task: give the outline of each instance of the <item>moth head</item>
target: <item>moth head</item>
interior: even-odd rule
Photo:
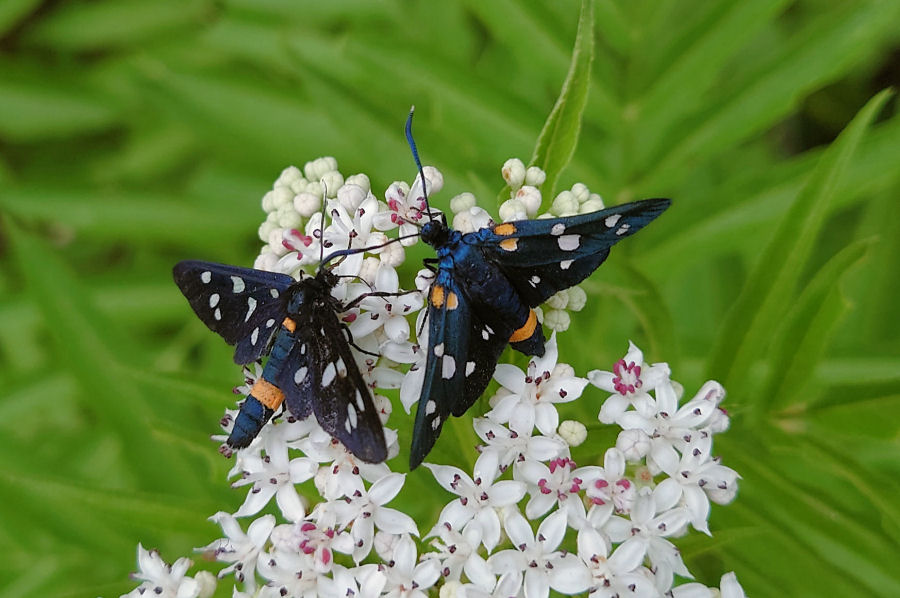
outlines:
[[[420,232],[421,238],[424,242],[434,247],[445,243],[448,239],[450,230],[444,220],[431,220],[422,225]]]

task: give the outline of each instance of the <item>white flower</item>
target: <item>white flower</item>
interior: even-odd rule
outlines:
[[[260,511],[269,501],[274,496],[281,512],[290,519],[296,521],[302,519],[306,512],[303,500],[297,493],[295,485],[312,478],[316,471],[318,464],[307,458],[288,459],[287,444],[276,435],[267,435],[265,441],[265,456],[255,453],[251,455],[242,454],[243,473],[241,479],[233,483],[234,487],[253,485],[240,509],[234,515],[238,517],[252,515]]]
[[[629,519],[613,516],[604,524],[603,529],[613,542],[622,543],[622,547],[629,546],[631,550],[636,550],[650,559],[657,579],[665,582],[663,587],[670,587],[672,574],[676,573],[685,577],[691,577],[676,547],[665,538],[681,534],[688,522],[688,511],[683,508],[674,508],[657,513],[657,492],[645,492],[637,496]]]
[[[376,218],[375,223],[376,228],[384,231],[399,227],[399,233],[401,237],[410,237],[401,241],[403,245],[414,245],[418,239],[414,236],[417,232],[420,225],[429,218],[425,197],[422,188],[421,178],[418,173],[411,187],[403,182],[392,183],[385,192],[388,210],[380,213]],[[441,189],[443,185],[443,177],[439,170],[427,165],[423,170],[425,177],[427,196],[430,197]],[[439,212],[432,209],[430,217],[435,217]]]
[[[406,316],[416,312],[422,308],[424,301],[423,295],[417,290],[401,293],[397,271],[392,266],[381,264],[375,275],[373,287],[377,291],[365,290],[364,298],[359,301],[360,316],[353,318],[350,324],[350,332],[355,340],[370,335],[383,328],[384,333],[391,342],[400,343],[407,341],[410,335],[410,326]]]
[[[580,573],[577,561],[574,557],[557,550],[565,535],[567,529],[565,513],[560,511],[553,513],[541,522],[535,535],[528,521],[518,511],[514,511],[505,518],[504,527],[511,542],[515,548],[501,551],[491,556],[488,562],[495,573],[505,574],[524,572],[524,593],[527,598],[546,598],[552,585],[560,584],[566,589],[571,584],[566,578],[570,575]]]
[[[320,586],[321,595],[327,598],[378,598],[387,580],[383,573],[374,568],[367,570],[364,575],[360,569],[348,569],[337,564],[332,571],[332,578],[323,580]]]
[[[608,539],[595,529],[587,527],[579,531],[577,540],[578,556],[582,562],[587,573],[587,582],[584,588],[576,591],[588,590],[592,596],[607,598],[620,597],[655,598],[659,595],[649,577],[641,573],[640,568],[644,555],[640,547],[626,543],[619,546],[610,555],[611,547]],[[572,576],[574,586],[575,576]]]
[[[520,432],[497,423],[487,418],[473,418],[473,425],[476,432],[486,444],[479,450],[483,453],[488,452],[495,452],[501,471],[505,471],[510,464],[527,460],[538,461],[546,461],[562,454],[566,449],[566,445],[558,436],[531,436],[531,429]]]
[[[163,561],[157,550],[148,551],[139,543],[138,548],[138,563],[139,571],[133,574],[131,578],[142,582],[138,587],[124,596],[135,597],[147,595],[158,596],[165,598],[197,598],[201,596],[210,596],[212,592],[200,594],[208,589],[196,579],[184,576],[192,564],[191,560],[184,558],[180,558],[171,566]]]
[[[381,245],[387,241],[387,237],[383,234],[372,230],[374,220],[379,208],[377,199],[373,196],[367,196],[351,214],[339,203],[332,203],[331,215],[333,224],[325,229],[324,242],[326,257],[330,253],[341,250],[366,248]],[[341,258],[332,270],[336,274],[350,276],[355,276],[359,274],[364,257],[364,253],[358,252]],[[377,253],[381,250],[375,249],[371,253]]]
[[[529,519],[534,519],[543,515],[555,505],[567,514],[569,525],[578,530],[584,523],[586,516],[584,505],[581,498],[582,491],[603,473],[600,467],[594,466],[576,468],[576,463],[568,457],[552,459],[548,464],[526,460],[515,469],[515,478],[529,482],[529,493],[531,497],[526,506],[525,512]]]
[[[655,403],[648,393],[668,378],[670,372],[666,364],[647,365],[643,360],[643,352],[629,340],[629,349],[624,358],[619,360],[613,367],[613,372],[594,370],[588,373],[588,378],[591,384],[603,390],[613,393],[602,405],[598,419],[604,423],[617,423],[630,404],[639,412],[648,417],[655,409]]]
[[[448,523],[437,525],[431,533],[438,536],[430,542],[434,550],[421,555],[423,559],[430,559],[435,561],[441,574],[444,578],[444,585],[459,581],[464,572],[468,580],[484,590],[489,590],[494,587],[496,579],[489,567],[487,561],[477,552],[482,540],[481,530],[476,526],[469,526],[462,532],[456,530]]]
[[[360,567],[363,575],[373,575],[375,570],[384,574],[386,581],[382,596],[389,598],[426,598],[426,591],[434,585],[440,575],[436,563],[430,559],[416,565],[416,548],[412,540],[407,536],[403,536],[392,546],[392,553],[386,565],[365,565]]]
[[[677,468],[680,458],[678,451],[684,451],[696,435],[712,434],[708,424],[719,414],[718,404],[724,396],[724,390],[717,382],[711,381],[705,384],[695,397],[679,408],[678,403],[681,387],[665,378],[656,388],[656,400],[652,403],[655,409],[650,413],[642,413],[637,410],[626,412],[618,418],[618,423],[625,430],[638,429],[644,432],[650,439],[651,447],[646,461],[654,474],[661,471],[672,472]]]
[[[613,513],[629,513],[636,497],[636,489],[634,483],[625,476],[626,463],[624,454],[616,448],[611,448],[606,451],[604,458],[604,466],[597,477],[587,484],[586,495],[590,500],[592,506],[589,518],[596,527]]]
[[[275,518],[271,515],[265,515],[253,521],[245,534],[236,519],[230,514],[223,512],[218,512],[209,519],[219,525],[227,537],[215,541],[203,548],[204,552],[212,551],[216,559],[221,562],[232,563],[217,573],[220,579],[233,571],[238,581],[244,582],[249,589],[255,588],[256,580],[254,572],[256,567],[257,561],[275,526]]]
[[[397,510],[382,506],[391,501],[401,490],[406,476],[398,473],[391,473],[379,479],[366,491],[355,491],[348,501],[339,503],[336,508],[338,522],[344,527],[352,523],[350,532],[354,542],[353,558],[358,563],[369,554],[374,538],[374,528],[396,535],[405,534],[419,535],[416,525],[410,516]]]
[[[473,472],[474,479],[457,467],[426,464],[439,484],[447,490],[460,497],[446,505],[439,516],[439,523],[449,523],[453,529],[462,529],[471,523],[479,527],[482,533],[483,543],[488,550],[492,550],[500,540],[500,522],[496,509],[517,503],[525,495],[526,487],[522,482],[509,480],[494,482],[500,472],[497,455],[492,452],[481,454],[475,464]]]
[[[323,590],[326,585],[325,581],[327,577],[316,571],[311,556],[302,552],[289,551],[276,549],[265,556],[268,558],[261,558],[258,568],[259,574],[268,581],[266,585],[259,591],[258,596],[269,598],[288,596],[299,598],[316,598],[320,592],[319,584],[323,583]]]
[[[684,452],[676,470],[666,472],[670,477],[660,482],[655,491],[662,508],[667,508],[680,503],[688,510],[692,526],[699,531],[711,535],[707,525],[710,507],[709,498],[724,505],[735,497],[737,489],[737,472],[722,465],[711,456],[712,438],[708,435],[698,435]]]
[[[498,364],[493,377],[510,393],[491,403],[493,408],[486,416],[499,423],[510,423],[511,428],[517,430],[529,430],[535,427],[545,436],[554,435],[560,421],[554,404],[569,402],[579,397],[587,383],[586,379],[575,377],[571,367],[565,364],[557,364],[557,350],[555,332],[546,343],[544,356],[532,359],[528,366],[527,373],[510,364]]]

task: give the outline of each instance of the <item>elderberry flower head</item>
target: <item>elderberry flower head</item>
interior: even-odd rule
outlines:
[[[717,591],[694,582],[676,546],[677,537],[693,529],[708,534],[711,503],[726,504],[736,496],[738,475],[713,454],[714,436],[728,429],[728,417],[720,407],[726,393],[712,380],[686,402],[666,363],[646,364],[642,350],[631,343],[625,357],[606,368],[580,373],[561,359],[558,338],[588,301],[584,290],[575,286],[551,296],[538,311],[550,333],[542,357],[532,357],[524,369],[504,362],[492,374],[499,386],[484,416],[471,418],[479,447],[460,446],[456,464],[426,463],[427,472],[405,474],[391,470],[403,444],[392,425],[391,391],[408,412],[420,395],[428,343],[424,298],[434,273],[423,269],[407,291],[401,275],[406,248],[418,242],[415,237],[384,245],[390,239],[415,234],[421,224],[439,213],[425,204],[443,188],[442,173],[430,166],[411,183],[396,181],[378,198],[365,174],[342,175],[334,158],[321,158],[283,171],[262,202],[266,218],[259,231],[263,244],[255,267],[301,278],[315,274],[321,258],[334,251],[352,250],[329,265],[339,277],[331,293],[345,308],[338,316],[349,331],[354,358],[385,430],[388,460],[379,464],[362,461],[318,425],[317,418],[278,413],[247,447],[233,452],[232,487],[246,491],[242,505],[234,512],[213,515],[224,536],[199,549],[223,565],[218,578],[232,580],[234,596],[509,597],[591,593],[598,596],[710,596]],[[511,158],[501,171],[511,193],[494,218],[467,192],[449,201],[455,229],[465,233],[508,220],[573,215],[603,208],[602,199],[579,183],[559,193],[540,217],[545,172]],[[181,558],[171,567],[139,546],[140,584],[129,596],[153,591],[165,596],[209,596],[214,582],[208,574],[185,575],[191,562]],[[602,424],[618,429],[615,446],[600,446],[595,426],[576,419],[590,404]],[[237,393],[245,397],[263,375],[260,366],[247,366]],[[721,595],[732,598],[744,596],[732,573],[721,580]],[[234,424],[235,411],[229,409],[221,422],[227,434]],[[594,387],[608,393],[597,404]],[[426,492],[429,471],[436,487]]]

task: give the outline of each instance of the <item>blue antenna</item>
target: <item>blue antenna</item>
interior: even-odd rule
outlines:
[[[423,169],[412,133],[412,121],[415,108],[413,104],[411,107],[405,128],[406,137],[418,170],[423,189],[423,197],[430,222],[432,219],[430,207],[428,200],[426,182]]]

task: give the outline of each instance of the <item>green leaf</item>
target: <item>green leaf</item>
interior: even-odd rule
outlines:
[[[709,369],[711,376],[722,381],[726,388],[731,386],[740,387],[756,360],[763,357],[773,329],[780,320],[785,306],[791,301],[815,239],[822,225],[822,220],[848,166],[869,124],[892,93],[886,90],[869,101],[821,159],[809,181],[779,225],[723,324],[712,352],[713,357]]]
[[[122,452],[142,486],[149,488],[166,488],[169,480],[180,472],[190,486],[193,478],[185,469],[185,463],[165,445],[155,442],[146,425],[153,417],[146,397],[137,392],[121,369],[120,362],[124,357],[123,352],[134,347],[132,343],[105,322],[88,299],[84,290],[67,266],[41,242],[7,222],[4,230],[10,239],[14,261],[26,283],[29,294],[41,311],[61,354],[91,400],[90,406],[98,419],[105,423],[105,428],[118,434]]]
[[[552,199],[555,195],[556,185],[561,172],[571,160],[577,146],[580,129],[590,87],[590,78],[594,47],[593,20],[593,7],[592,0],[583,0],[576,39],[569,70],[558,98],[539,136],[530,164],[538,166],[546,173],[547,177],[542,187],[542,196]]]
[[[771,348],[768,352],[768,361],[773,364],[766,387],[755,407],[764,412],[785,405],[792,399],[796,402],[803,402],[803,382],[809,380],[816,366],[821,360],[828,346],[828,341],[840,319],[850,307],[841,290],[840,283],[849,270],[863,259],[872,244],[872,240],[863,240],[849,245],[836,255],[823,266],[793,304],[776,331]]]
[[[761,66],[731,75],[730,86],[714,95],[714,103],[698,113],[697,118],[673,122],[659,146],[660,152],[647,155],[643,167],[644,177],[637,186],[637,194],[651,193],[668,187],[692,171],[684,165],[710,157],[771,126],[784,116],[804,94],[852,69],[855,60],[872,51],[874,42],[895,32],[900,3],[878,1],[840,5],[835,10],[826,12],[796,33],[785,43],[763,47],[765,62]]]
[[[109,101],[83,85],[71,84],[57,79],[45,80],[5,80],[0,87],[0,135],[12,141],[24,142],[66,136],[111,128],[117,122],[117,114],[109,105]]]
[[[103,0],[89,3],[70,3],[61,5],[47,18],[43,19],[26,34],[26,43],[51,47],[57,50],[85,52],[94,51],[112,46],[126,46],[164,35],[169,35],[183,28],[200,25],[203,19],[213,11],[213,5],[205,0],[157,0],[153,2],[143,2],[139,0]]]
[[[20,22],[33,10],[41,3],[41,0],[5,0],[0,6],[0,34],[6,33]]]

